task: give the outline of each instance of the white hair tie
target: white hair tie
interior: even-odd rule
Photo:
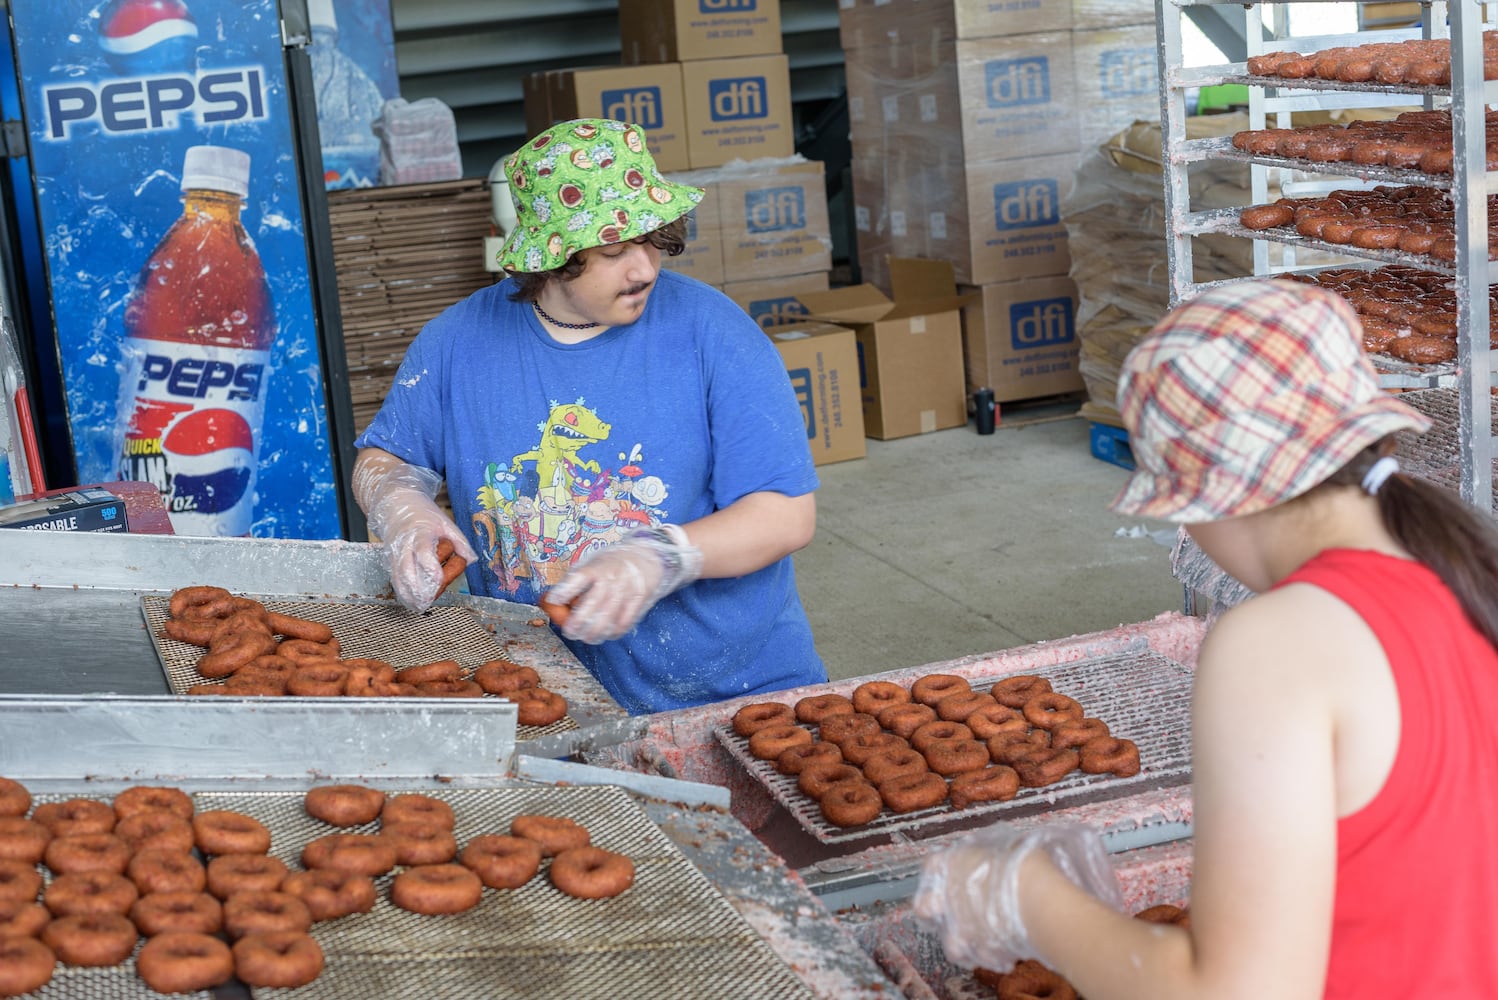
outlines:
[[[1399,464],[1396,458],[1388,455],[1377,460],[1369,469],[1362,480],[1361,487],[1370,496],[1376,496],[1383,485],[1392,475],[1399,471]]]

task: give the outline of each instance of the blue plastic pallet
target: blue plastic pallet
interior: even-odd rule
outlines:
[[[1091,452],[1094,457],[1129,470],[1135,470],[1136,464],[1129,444],[1127,430],[1104,424],[1092,423],[1090,427],[1090,440]]]

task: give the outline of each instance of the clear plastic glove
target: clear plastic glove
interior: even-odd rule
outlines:
[[[545,594],[548,601],[571,606],[571,611],[561,629],[565,637],[591,644],[617,639],[629,632],[658,600],[700,578],[703,561],[702,551],[691,544],[681,526],[667,524],[659,527],[635,529],[611,546],[590,550],[576,566]]]
[[[1042,850],[1066,877],[1113,909],[1122,910],[1121,893],[1101,837],[1089,827],[1078,824],[1056,824],[1021,831],[1001,822],[967,837],[953,847],[926,859],[912,905],[921,925],[938,935],[948,958],[958,965],[1003,970],[1024,958],[1046,959],[1031,945],[1020,911],[1019,896],[1020,871],[1024,860],[1032,851]]]
[[[437,553],[438,542],[446,537],[454,547],[454,554],[472,564],[478,558],[467,540],[451,519],[440,509],[434,500],[443,478],[432,470],[404,463],[369,468],[356,478],[353,491],[366,509],[369,530],[382,540],[394,592],[402,605],[416,613],[426,612],[446,586],[442,562]]]

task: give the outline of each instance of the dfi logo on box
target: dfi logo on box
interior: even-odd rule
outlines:
[[[1152,96],[1158,92],[1157,56],[1153,48],[1134,48],[1103,52],[1100,66],[1100,81],[1102,93],[1106,97]]]
[[[813,382],[811,370],[806,367],[788,369],[788,374],[796,397],[803,414],[808,440],[814,440],[818,437],[812,391]]]
[[[1049,81],[1049,59],[1043,56],[1008,60],[992,60],[985,65],[988,100],[989,107],[998,108],[1048,103],[1051,99]]]
[[[994,185],[995,227],[1000,231],[1054,225],[1059,223],[1059,199],[1057,182],[1053,179],[1032,179]]]
[[[1013,303],[1009,310],[1012,349],[1019,351],[1044,346],[1052,346],[1071,343],[1075,338],[1073,302],[1070,296]]]
[[[710,114],[713,121],[729,121],[766,117],[768,113],[766,94],[767,89],[765,76],[737,78],[726,78],[711,80],[708,87]]]
[[[708,14],[738,12],[754,12],[757,8],[757,0],[699,0],[699,13]]]
[[[663,126],[660,87],[641,87],[637,88],[625,88],[603,91],[601,95],[602,117],[637,124],[647,129],[657,129]]]
[[[805,193],[801,187],[793,186],[746,192],[745,200],[745,215],[746,227],[750,233],[763,233],[806,228]]]
[[[768,329],[780,325],[803,320],[809,316],[809,311],[798,299],[792,296],[751,301],[748,310],[751,316],[760,326]]]

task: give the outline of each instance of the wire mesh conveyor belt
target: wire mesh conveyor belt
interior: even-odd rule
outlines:
[[[449,659],[458,660],[466,680],[483,662],[508,655],[471,609],[457,605],[438,605],[422,616],[413,616],[394,604],[373,602],[287,601],[265,596],[245,595],[260,601],[270,611],[325,623],[334,631],[344,657],[382,659],[398,667]],[[195,684],[212,683],[197,672],[196,663],[205,651],[200,647],[162,636],[161,629],[169,617],[169,596],[149,594],[141,596],[143,614],[171,691],[179,695]],[[569,715],[547,726],[517,726],[517,739],[524,741],[579,728]]]
[[[455,1000],[500,1000],[541,996],[633,998],[750,996],[767,1000],[810,998],[810,990],[622,788],[612,787],[520,787],[443,789],[424,792],[452,805],[456,818],[455,837],[460,845],[483,833],[506,833],[514,816],[529,814],[567,816],[589,828],[593,844],[630,857],[637,868],[634,886],[614,898],[586,900],[566,896],[552,886],[545,867],[519,890],[485,890],[479,907],[456,915],[433,917],[406,912],[388,901],[393,872],[376,880],[378,900],[372,911],[314,924],[311,932],[325,954],[326,966],[316,981],[294,990],[252,989],[252,997],[321,1000],[377,997]],[[335,829],[305,815],[302,792],[195,792],[197,810],[229,809],[256,817],[272,831],[272,854],[298,870],[303,845]],[[28,996],[40,1000],[133,1000],[157,996],[137,977],[133,958],[120,966],[95,970],[60,966],[51,984]],[[345,832],[376,833],[378,822]],[[38,796],[38,801],[59,800],[64,796]]]
[[[817,802],[798,790],[797,777],[779,774],[773,761],[757,760],[749,751],[747,738],[738,736],[728,724],[715,727],[713,733],[729,752],[819,842],[833,844],[899,833],[926,835],[975,818],[1014,818],[1063,807],[1119,798],[1146,789],[1186,784],[1190,779],[1190,671],[1182,664],[1149,651],[1132,651],[1048,666],[1041,672],[1057,691],[1080,701],[1087,716],[1103,719],[1115,735],[1133,740],[1140,750],[1141,771],[1129,779],[1073,772],[1061,781],[1041,788],[1022,788],[1011,801],[976,803],[958,811],[948,804],[903,814],[886,811],[866,825],[841,829],[824,820]],[[987,691],[999,677],[972,682],[974,690]]]
[[[1432,427],[1423,435],[1401,434],[1396,453],[1404,470],[1459,493],[1461,488],[1459,457],[1461,453],[1458,432],[1459,394],[1455,388],[1435,388],[1400,394],[1397,398],[1432,419]],[[1498,428],[1498,398],[1492,398],[1493,427]],[[1494,512],[1498,512],[1498,476],[1495,476]],[[1493,465],[1498,471],[1498,459]]]

